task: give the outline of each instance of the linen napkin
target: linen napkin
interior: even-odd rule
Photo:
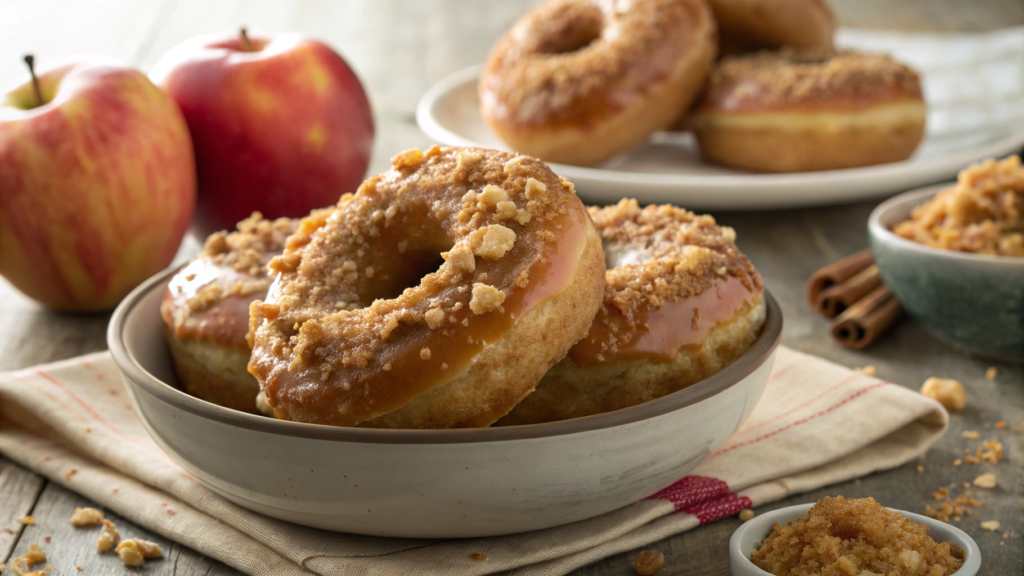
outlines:
[[[149,437],[131,407],[119,373],[107,352],[15,372],[0,373],[0,452],[28,468],[145,527],[249,574],[386,576],[419,573],[472,576],[499,572],[519,576],[555,576],[613,554],[627,551],[757,505],[899,465],[922,454],[943,434],[949,421],[946,411],[936,402],[911,391],[781,346],[764,396],[742,428],[689,475],[647,499],[602,516],[559,527],[509,536],[455,540],[422,540],[368,537],[316,530],[265,517],[235,505],[208,490],[167,457]]]

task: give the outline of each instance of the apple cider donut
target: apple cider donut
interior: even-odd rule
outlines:
[[[721,164],[760,172],[793,172],[850,168],[906,160],[914,151],[924,136],[926,109],[917,72],[885,55],[810,49],[800,50],[784,49],[777,52],[763,52],[745,56],[724,58],[712,73],[703,97],[688,120],[706,157]]]
[[[171,278],[160,308],[167,338],[178,379],[186,392],[203,400],[245,412],[257,412],[256,402],[259,386],[254,377],[247,372],[250,350],[246,337],[249,321],[249,306],[252,301],[264,298],[271,283],[266,264],[283,250],[286,237],[298,227],[299,219],[264,220],[258,212],[238,224],[237,231],[229,233],[223,231],[212,234],[206,241],[202,252]]]
[[[763,49],[775,49],[787,46],[798,48],[823,48],[832,49],[836,19],[826,0],[707,0],[719,28],[720,42],[720,53],[733,54]]]
[[[427,151],[409,150],[394,157],[391,171],[371,178],[330,214],[305,219],[283,253],[268,265],[279,275],[265,301],[252,304],[250,332],[254,344],[250,367],[278,418],[329,425],[392,428],[447,428],[488,426],[516,405],[588,330],[600,304],[604,283],[603,258],[599,236],[571,184],[534,158],[489,150],[434,147]]]
[[[595,164],[645,140],[651,132],[667,128],[679,119],[700,92],[717,51],[716,25],[704,0],[634,0],[606,2],[587,0],[549,0],[523,17],[492,49],[479,84],[481,114],[493,131],[513,149],[552,162],[582,165]]]
[[[502,425],[526,424],[561,420],[606,412],[639,404],[685,388],[715,373],[745,352],[757,337],[765,319],[762,280],[749,261],[736,247],[733,229],[716,225],[714,218],[667,205],[640,209],[636,201],[623,199],[617,206],[589,209],[603,242],[608,267],[604,301],[586,337],[572,348],[567,357],[544,377],[537,389],[497,424]]]

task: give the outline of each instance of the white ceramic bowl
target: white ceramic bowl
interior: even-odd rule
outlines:
[[[781,310],[766,291],[767,319],[761,336],[740,359],[711,377],[684,390],[639,406],[604,414],[555,423],[496,428],[448,430],[385,430],[333,427],[276,420],[230,410],[189,396],[176,387],[158,308],[172,270],[166,271],[136,288],[115,311],[108,330],[108,344],[126,382],[134,409],[156,442],[175,461],[213,491],[242,506],[266,515],[312,527],[370,535],[434,538],[491,536],[541,529],[597,516],[645,498],[684,476],[731,435],[749,415],[764,391],[782,329]]]
[[[756,543],[764,540],[777,522],[782,525],[803,515],[815,504],[811,503],[787,507],[763,513],[744,523],[733,533],[729,543],[730,566],[732,576],[772,576],[769,572],[763,570],[754,565],[750,559]],[[925,516],[890,508],[916,523],[929,527],[929,535],[938,542],[950,542],[967,552],[962,567],[950,576],[975,576],[981,567],[981,553],[977,543],[968,535],[957,527]]]

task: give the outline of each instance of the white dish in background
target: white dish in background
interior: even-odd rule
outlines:
[[[771,574],[755,566],[750,559],[755,546],[764,540],[777,522],[783,525],[805,513],[815,504],[802,504],[765,512],[742,524],[732,535],[729,542],[731,576],[771,576]],[[978,544],[967,534],[955,526],[924,516],[890,508],[912,521],[928,527],[930,536],[938,543],[949,542],[966,551],[962,567],[949,576],[975,576],[981,567],[981,553]]]
[[[597,203],[614,203],[624,196],[633,196],[643,203],[672,203],[698,210],[785,208],[831,204],[874,198],[953,178],[959,170],[976,160],[1019,152],[1024,144],[1024,26],[992,33],[947,35],[841,30],[836,41],[842,47],[890,53],[921,71],[929,110],[926,139],[908,161],[853,169],[789,174],[756,174],[710,164],[701,159],[692,135],[685,133],[656,132],[645,144],[621,154],[594,168],[552,164],[554,170],[572,181],[583,199]],[[417,110],[417,123],[426,134],[443,144],[508,149],[490,130],[479,115],[476,86],[481,67],[477,66],[453,74],[432,87],[420,100]]]

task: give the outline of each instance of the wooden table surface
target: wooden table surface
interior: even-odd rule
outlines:
[[[269,0],[209,2],[205,0],[96,0],[88,3],[54,0],[6,0],[0,4],[0,83],[18,75],[22,53],[34,52],[43,66],[55,58],[82,53],[106,53],[147,70],[171,45],[198,34],[231,30],[242,23],[259,32],[299,31],[326,40],[345,55],[363,79],[375,108],[378,135],[370,173],[385,170],[389,156],[405,148],[432,144],[416,127],[414,116],[416,101],[430,85],[452,72],[482,61],[494,40],[533,2],[439,0],[431,2],[380,0],[337,2],[310,0]],[[867,246],[866,219],[875,201],[841,206],[773,212],[715,214],[721,223],[736,227],[740,247],[750,256],[785,312],[784,343],[850,367],[874,364],[880,377],[915,389],[930,375],[957,379],[969,390],[968,410],[953,414],[950,430],[920,461],[762,507],[759,511],[815,500],[827,495],[872,496],[887,505],[921,513],[938,487],[969,481],[983,471],[995,472],[1000,486],[979,496],[985,507],[957,523],[977,539],[984,557],[982,575],[1024,574],[1024,538],[1002,538],[1002,532],[1024,533],[1024,435],[988,427],[997,421],[1024,422],[1024,368],[996,364],[999,376],[991,382],[983,376],[992,363],[955,353],[908,320],[874,345],[857,353],[831,343],[825,321],[811,314],[804,300],[804,281],[814,269]],[[236,570],[115,517],[123,536],[148,538],[164,545],[165,559],[128,572],[113,558],[94,554],[95,534],[73,531],[67,522],[74,508],[91,503],[0,456],[0,563],[23,554],[31,543],[53,536],[47,547],[54,574],[105,574],[237,574]],[[44,310],[0,280],[0,370],[11,370],[106,349],[104,337],[109,315],[62,315]],[[832,0],[842,25],[932,31],[981,31],[1024,24],[1024,2],[1013,0],[962,2],[955,0]],[[665,575],[728,574],[727,540],[740,521],[727,519],[651,545],[666,554]],[[1007,460],[996,465],[952,466],[970,442],[960,437],[965,429],[1002,440]],[[634,574],[635,551],[612,557],[577,571],[579,575]],[[998,519],[1004,528],[998,532],[981,531],[980,520]],[[27,513],[36,517],[37,526],[23,527],[14,520]],[[193,241],[183,246],[183,256],[197,247]]]

